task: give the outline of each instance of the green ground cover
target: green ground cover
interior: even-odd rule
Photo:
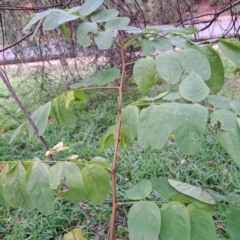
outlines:
[[[141,150],[136,141],[132,146],[121,149],[118,160],[117,181],[117,198],[123,200],[124,192],[144,178],[161,177],[167,177],[195,185],[207,190],[213,190],[221,194],[240,193],[240,181],[239,170],[217,143],[215,129],[209,128],[204,138],[202,147],[195,156],[184,156],[175,145],[174,138],[166,144],[162,150]],[[117,92],[113,90],[95,90],[87,93],[87,99],[82,105],[75,107],[77,118],[77,125],[75,129],[59,126],[54,122],[50,122],[44,137],[47,143],[51,147],[61,141],[70,148],[72,152],[63,152],[54,157],[58,161],[66,160],[67,156],[74,154],[78,154],[80,158],[88,160],[96,156],[101,156],[111,161],[113,154],[113,148],[103,149],[98,146],[99,139],[109,126],[114,125],[117,112]],[[18,240],[31,239],[63,239],[63,234],[78,226],[82,226],[82,232],[86,239],[95,239],[88,216],[75,205],[59,198],[56,202],[56,211],[51,215],[46,217],[35,211],[26,212],[20,208],[15,209],[0,207],[0,239]],[[45,151],[35,137],[30,140],[24,130],[13,143],[9,144],[12,132],[25,120],[17,105],[11,98],[4,85],[0,81],[0,161],[23,160],[37,158],[44,159]],[[25,97],[21,98],[30,113],[38,106],[39,97],[39,86],[34,84],[33,78],[20,84],[14,76],[11,81],[18,94]],[[229,61],[223,59],[226,72],[224,89],[219,94],[240,100],[240,75],[234,73],[236,67]],[[96,226],[104,236],[106,236],[110,217],[110,207],[106,204],[94,208],[90,203],[81,205],[92,214]],[[229,239],[229,235],[225,224],[224,205],[218,207],[214,217],[217,233],[219,239]],[[121,205],[117,215],[117,233],[119,239],[128,239],[128,234],[126,228],[126,209]],[[138,90],[129,84],[124,87],[124,101],[125,105],[142,97]],[[59,90],[50,93],[42,91],[41,101],[47,101],[59,94]],[[156,84],[148,94],[164,91],[167,87],[165,83]],[[150,198],[155,198],[154,193]]]

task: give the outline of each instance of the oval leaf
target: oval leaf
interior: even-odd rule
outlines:
[[[196,102],[202,101],[204,99],[209,95],[209,91],[210,92],[208,87],[202,79],[197,73],[193,72],[191,72],[189,76],[184,79],[181,83],[179,87],[179,91],[182,97],[189,101]]]
[[[133,141],[137,135],[137,124],[138,120],[139,110],[136,106],[128,106],[124,108],[122,112],[122,127],[125,133],[130,140]]]
[[[167,178],[163,177],[164,178],[158,178],[150,179],[150,181],[152,185],[153,190],[157,192],[160,196],[160,197],[164,199],[168,199],[176,193],[175,189],[170,185]]]
[[[151,41],[146,37],[142,37],[142,54],[146,56],[153,54],[154,51],[154,47],[152,41]]]
[[[152,148],[157,149],[158,149],[162,148],[167,141],[171,134],[174,128],[174,119],[175,113],[178,107],[179,106],[175,103],[166,103],[158,106],[152,111],[150,120],[149,120],[147,128],[148,128],[148,140]]]
[[[183,70],[181,65],[178,59],[178,54],[174,52],[172,53],[162,54],[157,56],[155,60],[157,70],[161,77],[168,82],[172,84],[173,84],[177,83],[180,79],[182,75]]]
[[[205,131],[207,121],[208,113],[207,109],[204,107],[200,105],[195,104],[193,105],[188,104],[183,104],[177,109],[175,117],[175,125],[174,132],[177,144],[181,151],[185,154],[191,155],[195,153],[201,145],[199,141],[200,141],[200,137]]]
[[[82,178],[82,175],[79,169],[74,163],[68,162],[64,162],[62,163],[58,163],[54,165],[54,166],[50,168],[49,177],[50,181],[50,185],[52,189],[57,189],[64,177],[69,188],[69,189],[62,191],[58,192],[59,195],[70,201],[75,202],[80,202],[85,200],[86,198],[86,194]]]
[[[117,68],[110,68],[108,69],[103,71],[95,77],[97,77],[96,85],[97,84],[101,86],[104,85],[109,82],[112,81],[116,80],[119,76],[120,74],[120,70]]]
[[[199,240],[211,240],[216,239],[216,232],[215,227],[211,214],[206,212],[202,211],[191,204],[189,205],[188,205],[187,209],[189,213],[190,219],[190,224],[191,228],[190,233],[190,239]]]
[[[91,159],[88,163],[89,164],[97,164],[105,168],[110,168],[109,162],[104,158],[100,157],[95,157]]]
[[[157,205],[153,202],[138,202],[133,204],[129,211],[128,218],[128,224],[130,240],[135,240],[158,239],[158,238],[160,231],[161,220],[160,211]]]
[[[228,229],[230,235],[232,240],[239,240],[240,234],[239,221],[240,223],[240,206],[231,206],[227,209],[226,214],[226,218]]]
[[[11,187],[9,186],[7,187],[13,188],[12,189],[12,193],[14,198],[19,205],[25,209],[28,210],[34,209],[34,206],[30,199],[30,198],[26,190],[25,178],[26,176],[26,171],[24,167],[21,163],[22,162],[18,162],[16,165],[7,172],[7,179],[9,184],[11,184]]]
[[[82,23],[80,23],[77,28],[77,37],[78,41],[83,47],[87,47],[90,46],[91,43],[89,38],[88,35],[89,32],[94,33],[96,34],[98,31],[98,27],[96,23],[84,22]]]
[[[224,83],[224,71],[222,62],[220,57],[218,54],[211,46],[207,45],[200,49],[203,51],[203,52],[207,57],[210,64],[211,71],[211,75],[209,79],[206,81],[205,82],[208,86],[210,88],[211,92],[215,93],[219,92],[222,88]]]
[[[120,30],[121,29],[125,27],[129,24],[130,20],[128,17],[115,17],[117,18],[113,18],[107,21],[105,25],[105,30],[112,31]]]
[[[82,16],[86,16],[90,14],[94,11],[100,6],[101,6],[104,0],[88,0],[80,7],[79,14]]]
[[[240,43],[234,42],[230,40],[222,39],[220,39],[218,43],[218,46],[223,54],[227,56],[239,69],[240,67],[240,57],[239,59],[240,51]]]
[[[146,179],[143,179],[135,186],[131,189],[126,192],[126,197],[132,200],[138,200],[145,199],[152,191],[152,185],[150,181]]]
[[[88,197],[94,204],[99,205],[104,204],[102,203],[106,200],[108,193],[108,189],[110,184],[108,172],[101,166],[97,164],[90,164],[88,165],[82,169],[82,175],[86,192]]]
[[[26,189],[29,196],[33,203],[40,212],[46,215],[48,215],[54,212],[54,197],[51,187],[50,189],[49,174],[49,168],[47,164],[40,162],[35,162],[29,169],[26,176]]]
[[[97,11],[92,14],[91,14],[90,18],[92,22],[105,22],[111,19],[116,17],[117,15],[118,17],[119,12],[117,10],[113,9],[105,9]]]
[[[174,47],[173,46],[171,43],[170,39],[165,37],[159,37],[161,38],[157,38],[152,41],[153,45],[155,49],[160,51],[161,52],[165,52],[170,50]]]
[[[178,191],[186,195],[196,199],[202,202],[213,205],[215,204],[215,200],[206,192],[200,188],[198,187],[193,186],[189,184],[173,180],[169,179],[169,184],[173,187]]]
[[[147,58],[142,58],[138,60],[137,61],[134,65],[133,70],[133,77],[138,86],[138,87],[142,93],[146,93],[153,84],[155,79],[156,68],[155,63],[152,57],[145,57]]]
[[[98,32],[98,33],[94,35],[94,38],[95,42],[99,49],[103,49],[102,50],[110,48],[113,42],[113,35],[111,31],[106,31],[104,32]]]
[[[179,52],[179,60],[186,72],[190,74],[193,71],[197,73],[203,80],[207,80],[210,78],[211,74],[211,70],[209,62],[206,56],[199,48],[194,46],[189,46],[191,47],[188,47],[182,51]]]
[[[174,202],[166,203],[168,204],[163,204],[161,208],[161,229],[160,236],[161,240],[171,240],[175,239],[180,240],[190,240],[190,220],[189,215],[185,207],[181,203],[172,201]]]
[[[226,97],[215,95],[209,95],[206,99],[208,103],[212,105],[214,108],[225,109],[231,109],[231,104],[232,100]]]
[[[222,123],[221,124],[221,128],[223,131],[219,133],[218,132],[217,139],[219,143],[222,147],[229,155],[236,164],[240,167],[240,158],[239,160],[240,152],[240,129],[237,121],[237,117],[233,112],[226,110],[218,110],[214,112],[213,112],[211,116],[211,124],[214,125],[218,122]]]

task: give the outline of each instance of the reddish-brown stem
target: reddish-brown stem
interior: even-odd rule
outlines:
[[[125,61],[124,48],[123,49],[124,44],[122,44],[120,49],[121,53],[122,67],[122,71],[121,75],[120,84],[118,88],[119,98],[119,110],[118,117],[117,130],[114,147],[114,152],[113,163],[111,172],[112,186],[112,210],[110,226],[109,240],[114,240],[115,218],[116,220],[116,211],[118,207],[116,199],[116,170],[117,160],[118,150],[120,139],[121,125],[122,105],[122,92],[125,74],[126,65]]]

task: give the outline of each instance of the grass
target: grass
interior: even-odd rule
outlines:
[[[169,142],[160,150],[149,149],[145,150],[139,148],[136,142],[131,146],[123,148],[119,153],[117,173],[117,200],[124,201],[124,192],[139,182],[142,178],[167,177],[186,182],[205,189],[210,189],[223,194],[235,193],[239,194],[240,181],[239,170],[217,143],[216,136],[216,129],[208,127],[201,149],[193,156],[186,156],[181,153],[174,142]],[[77,153],[81,159],[90,159],[95,156],[102,156],[111,162],[113,155],[113,148],[105,149],[99,148],[98,143],[101,136],[109,126],[115,123],[117,111],[117,92],[113,90],[109,91],[92,91],[87,93],[87,101],[75,108],[77,119],[77,125],[75,129],[59,126],[54,122],[50,123],[44,136],[47,144],[51,147],[62,141],[71,148],[71,152],[61,152],[55,158],[59,161],[66,160],[67,156]],[[35,211],[26,212],[20,208],[15,209],[0,207],[0,239],[12,240],[37,239],[41,240],[50,239],[64,239],[63,234],[80,225],[86,239],[96,239],[92,230],[91,224],[86,214],[73,204],[61,199],[56,199],[56,209],[54,214],[46,217]],[[0,161],[13,160],[22,160],[31,159],[35,157],[44,158],[45,152],[36,138],[30,140],[24,131],[12,144],[8,143],[11,135],[20,122],[26,121],[0,81],[0,95],[5,97],[0,97]],[[219,94],[239,100],[240,87],[238,82],[239,74],[234,74],[234,66],[228,61],[224,60],[226,74],[226,85]],[[97,206],[92,206],[90,202],[83,206],[88,209],[93,217],[95,225],[100,229],[102,234],[106,237],[110,215],[110,209],[109,205]],[[225,223],[225,206],[217,206],[214,215],[214,219],[219,239],[230,239]],[[121,206],[118,213],[117,226],[117,234],[119,239],[128,239],[125,217],[127,209]],[[124,101],[125,105],[142,97],[135,87],[125,87],[124,92]],[[22,99],[30,113],[36,107],[39,91],[38,87],[30,91],[30,105],[29,98]],[[11,82],[21,96],[32,87],[31,83],[21,83],[21,89],[17,80]],[[41,96],[46,101],[57,95],[59,91]],[[164,90],[165,86],[156,86],[149,94]]]

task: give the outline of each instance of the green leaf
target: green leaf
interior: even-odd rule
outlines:
[[[148,28],[158,29],[162,31],[168,32],[171,33],[178,33],[176,32],[184,34],[189,35],[195,34],[198,30],[198,29],[190,27],[188,28],[179,28],[167,25],[158,25],[156,26],[151,26]]]
[[[59,12],[53,11],[49,13],[43,22],[43,24],[42,25],[44,30],[52,30],[58,27],[59,25],[58,21],[59,21],[60,16]]]
[[[143,36],[142,39],[142,54],[146,56],[153,54],[155,49],[154,48],[152,41],[148,39],[149,38]]]
[[[174,202],[166,203],[168,204],[163,204],[161,208],[161,219],[162,217],[161,225],[161,229],[160,236],[161,240],[190,240],[190,222],[189,215],[185,207],[181,203],[172,201]]]
[[[62,33],[66,39],[66,40],[70,41],[71,40],[70,36],[68,32],[68,30],[65,24],[60,24],[59,27]]]
[[[30,116],[33,121],[38,129],[38,133],[41,137],[43,135],[46,129],[51,108],[51,102],[49,102],[44,105],[40,107],[35,111],[34,111],[32,115]],[[34,131],[32,127],[28,121],[27,123],[27,127],[29,130],[29,136],[31,139],[32,135],[33,137]]]
[[[169,179],[168,180],[169,184],[179,192],[196,199],[202,202],[209,204],[214,205],[215,203],[214,199],[206,192],[200,188],[198,187],[193,186],[189,184],[173,180]]]
[[[54,197],[51,187],[50,189],[49,174],[49,168],[47,164],[41,162],[37,162],[32,165],[32,167],[27,171],[26,180],[26,189],[29,196],[31,200],[38,210],[42,213],[46,215],[48,215],[54,212]]]
[[[110,126],[106,132],[101,138],[99,144],[99,145],[104,147],[105,148],[109,147],[113,142],[113,134],[114,136],[117,130],[117,125],[112,125],[114,126]]]
[[[152,185],[153,190],[157,192],[160,196],[160,197],[164,199],[168,199],[173,195],[176,193],[175,189],[170,185],[167,178],[163,177],[162,178],[158,178],[150,179],[150,181]]]
[[[151,112],[151,117],[148,123],[148,140],[151,147],[155,149],[159,149],[162,148],[167,141],[171,134],[174,128],[174,116],[178,106],[176,103],[166,103],[158,106]],[[147,136],[146,134],[145,137]]]
[[[11,137],[10,142],[9,140],[9,144],[16,138],[20,131],[23,127],[25,124],[25,122],[20,125],[18,127],[14,132]]]
[[[123,107],[122,116],[122,127],[125,133],[130,140],[133,141],[137,135],[137,124],[138,120],[139,110],[136,106],[128,106],[124,108]]]
[[[67,22],[75,20],[79,18],[79,16],[74,15],[67,12],[63,13],[60,13],[59,15],[58,24],[60,25]]]
[[[185,203],[189,201],[188,197],[182,194],[175,194],[171,196],[171,199],[172,201],[181,202]],[[168,184],[171,186],[169,183]],[[174,190],[175,192],[175,189]]]
[[[7,176],[8,185],[7,187],[11,189],[13,197],[18,204],[26,210],[30,210],[35,208],[34,207],[26,190],[25,178],[26,176],[26,171],[24,167],[21,163],[22,162],[18,162],[7,172],[6,176]]]
[[[237,117],[233,112],[226,110],[216,110],[218,111],[214,111],[211,115],[211,124],[214,125],[218,123],[216,122],[221,122],[221,126],[222,132],[218,133],[217,138],[217,139],[219,143],[222,147],[229,155],[235,163],[239,166],[240,166],[240,158],[239,160],[240,152],[240,129],[237,121]]]
[[[211,92],[215,93],[219,92],[222,88],[224,83],[224,71],[222,62],[220,57],[216,51],[209,45],[202,47],[201,49],[203,53],[207,56],[210,66],[211,70],[211,74],[210,78],[206,81],[205,82],[208,86],[210,88]]]
[[[199,141],[202,134],[204,133],[207,121],[208,113],[207,109],[201,105],[195,104],[189,105],[191,104],[184,104],[179,107],[178,108],[175,117],[175,125],[174,132],[177,144],[181,151],[185,154],[191,155],[195,153],[201,145]]]
[[[113,42],[113,35],[111,31],[107,31],[103,32],[99,32],[96,34],[94,34],[94,38],[95,42],[99,49],[103,49],[101,50],[107,49],[111,47]]]
[[[82,169],[82,175],[86,192],[89,199],[96,205],[102,205],[105,200],[106,200],[110,183],[109,176],[108,172],[103,167],[98,164],[90,164],[88,165]]]
[[[88,0],[80,7],[79,14],[82,16],[86,16],[90,14],[94,11],[100,6],[102,5],[103,1],[104,0]]]
[[[209,91],[210,92],[208,87],[203,80],[198,74],[193,71],[182,81],[179,87],[179,91],[182,97],[186,99],[195,103],[196,102],[202,101],[204,99],[209,95]]]
[[[206,56],[198,47],[194,46],[190,46],[185,49],[179,52],[179,60],[186,72],[190,74],[193,71],[197,73],[203,80],[207,80],[210,78],[211,74],[211,70],[209,62],[207,57]]]
[[[110,168],[109,162],[104,158],[100,157],[95,157],[91,159],[88,163],[89,164],[97,164],[103,167],[104,168],[108,169],[109,168]]]
[[[5,200],[3,195],[3,191],[1,183],[1,177],[0,180],[0,205],[4,206],[8,206]]]
[[[185,48],[191,44],[190,41],[186,40],[186,39],[179,36],[174,36],[176,37],[172,37],[170,40],[172,45],[173,45],[180,48]]]
[[[239,69],[240,67],[240,57],[239,59],[240,51],[240,43],[231,41],[232,40],[220,39],[218,43],[218,46],[223,54],[227,56]]]
[[[170,91],[164,98],[163,96],[163,100],[173,101],[181,98],[181,96],[179,92],[180,91]]]
[[[105,25],[105,30],[112,31],[120,30],[120,29],[125,27],[129,24],[130,20],[128,17],[115,17],[117,18],[113,18],[107,21]]]
[[[156,68],[155,63],[152,57],[145,57],[147,58],[142,58],[136,61],[133,68],[133,77],[138,86],[138,87],[142,93],[146,93],[153,84],[155,79]]]
[[[188,195],[188,200],[195,206],[202,210],[207,212],[211,212],[213,211],[215,206],[214,205],[205,203],[189,196]],[[211,196],[210,193],[209,195]],[[213,199],[215,200],[214,197]]]
[[[149,134],[148,127],[149,122],[151,119],[151,115],[153,111],[156,107],[156,105],[152,105],[146,109],[144,109],[140,112],[139,119],[137,126],[138,143],[140,146],[140,147],[145,149],[149,147],[150,145],[150,143],[148,135]]]
[[[231,203],[235,203],[240,201],[240,195],[238,194],[231,193],[227,195],[221,195],[218,193],[212,190],[208,189],[209,194],[210,194],[215,201],[219,202],[223,201]]]
[[[164,92],[162,93],[161,93],[155,96],[156,97],[146,98],[142,100],[144,101],[154,101],[162,98],[168,94],[168,92]]]
[[[157,70],[161,77],[168,82],[172,84],[173,84],[177,83],[180,79],[182,75],[183,70],[181,65],[178,59],[178,54],[175,52],[171,53],[163,54],[157,56],[155,60]]]
[[[76,228],[71,231],[65,234],[64,235],[65,240],[85,240],[87,239],[83,237],[82,233],[80,228]]]
[[[14,182],[8,180],[7,176],[7,172],[11,169],[11,166],[9,162],[8,164],[6,164],[1,172],[1,179],[2,191],[3,197],[7,204],[8,205],[11,207],[15,208],[19,206],[19,204],[14,197],[13,186],[14,188]]]
[[[189,213],[190,217],[190,227],[191,225],[190,234],[190,239],[199,240],[211,240],[216,239],[216,232],[215,227],[211,214],[206,212],[202,211],[191,204],[187,206],[187,209]]]
[[[75,99],[74,92],[75,91],[68,91],[65,96],[65,108],[67,109],[68,108],[71,101]]]
[[[133,204],[129,211],[128,218],[128,222],[129,234],[130,240],[143,240],[158,239],[158,238],[160,231],[161,220],[160,211],[158,207],[154,202],[148,202],[150,201],[146,202],[137,202]]]
[[[37,23],[37,22],[45,17],[53,11],[54,11],[54,9],[50,9],[45,11],[44,11],[40,13],[36,13],[34,16],[26,26],[24,27],[23,31],[29,30],[33,25],[33,24]]]
[[[226,97],[224,97],[216,95],[209,95],[206,99],[208,103],[212,105],[214,108],[225,109],[231,109],[231,104],[232,100]]]
[[[240,115],[240,102],[238,101],[232,101],[230,104],[233,109],[237,115]]]
[[[72,89],[73,89],[77,88],[90,86],[96,84],[97,80],[98,80],[97,77],[91,77],[93,78],[89,78],[85,79],[79,83],[74,84],[69,87]]]
[[[149,196],[152,191],[152,185],[150,181],[146,179],[143,179],[135,186],[127,191],[126,192],[126,196],[128,199],[135,200],[139,200],[144,199]]]
[[[110,68],[108,69],[103,71],[96,76],[97,78],[96,84],[101,85],[99,86],[105,85],[105,84],[115,80],[119,77],[120,73],[120,70],[117,68]]]
[[[83,47],[87,47],[91,45],[91,42],[88,36],[88,34],[89,32],[97,34],[98,32],[98,27],[96,23],[84,22],[82,23],[80,23],[77,28],[77,37],[78,41]]]
[[[226,218],[228,230],[231,237],[231,240],[239,240],[240,236],[240,230],[239,226],[240,218],[240,206],[231,206],[227,209],[226,214]]]
[[[171,50],[173,48],[173,44],[172,46],[170,39],[165,37],[159,37],[161,38],[157,38],[152,41],[152,43],[155,49],[160,51],[161,52],[165,52]]]
[[[81,202],[85,200],[86,198],[86,194],[83,182],[82,175],[79,169],[74,163],[70,162],[61,162],[63,163],[58,163],[54,165],[54,166],[50,168],[49,176],[50,182],[50,187],[53,189],[57,189],[63,179],[66,179],[67,184],[70,188],[67,190],[62,191],[58,192],[58,195],[61,196],[66,199],[73,202]]]
[[[92,22],[99,22],[99,23],[108,21],[109,20],[118,16],[119,12],[117,10],[113,9],[105,9],[97,11],[92,14],[91,14],[90,18]]]
[[[134,35],[129,38],[128,39],[125,43],[123,48],[125,49],[139,36],[137,35],[138,34]]]

